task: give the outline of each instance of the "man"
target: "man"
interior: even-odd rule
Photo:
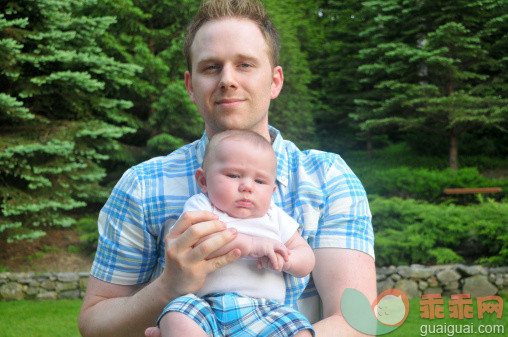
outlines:
[[[318,336],[352,336],[357,334],[341,316],[340,297],[345,288],[354,288],[361,291],[372,301],[376,295],[372,229],[365,191],[357,179],[338,156],[316,151],[302,153],[267,124],[270,101],[279,95],[283,84],[283,72],[278,63],[278,34],[257,1],[213,0],[203,4],[190,27],[184,48],[189,69],[185,74],[185,87],[205,122],[205,134],[200,140],[186,146],[165,157],[156,158],[129,169],[114,189],[99,217],[100,240],[79,321],[82,336],[142,336],[145,330],[153,325],[165,306],[176,297],[199,291],[207,274],[237,259],[240,251],[233,250],[222,256],[206,260],[208,255],[231,241],[237,234],[234,229],[229,229],[209,212],[187,212],[176,222],[186,199],[199,191],[193,173],[201,164],[205,146],[214,134],[229,129],[245,129],[254,131],[271,141],[278,158],[277,190],[273,201],[300,223],[303,236],[315,251],[316,265],[312,275],[315,287],[310,286],[305,293],[312,295],[316,288],[323,302],[323,319],[313,325]],[[295,306],[309,280],[286,277],[287,292],[286,304]],[[161,335],[156,329],[148,329],[146,334]],[[209,239],[197,244],[201,238],[216,233]]]

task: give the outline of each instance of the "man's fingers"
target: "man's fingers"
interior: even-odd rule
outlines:
[[[212,253],[221,248],[225,245],[231,241],[236,237],[238,233],[235,228],[230,228],[219,233],[217,233],[206,240],[194,246],[192,250],[189,254],[189,262],[198,262],[205,259]]]
[[[183,233],[190,227],[195,224],[208,221],[217,220],[218,216],[210,212],[206,211],[190,211],[183,213],[179,219],[171,229],[167,235],[169,238],[173,239],[179,237]]]
[[[207,274],[212,272],[225,266],[235,261],[241,256],[241,252],[240,249],[236,248],[224,255],[213,258],[209,260],[205,261],[205,267],[207,270]]]
[[[178,237],[175,241],[178,249],[186,249],[195,245],[203,238],[212,234],[223,231],[227,228],[225,224],[218,220],[209,221],[197,223],[188,228],[185,232]],[[205,242],[210,240],[208,238]]]

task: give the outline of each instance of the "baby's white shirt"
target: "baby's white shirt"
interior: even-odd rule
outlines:
[[[246,296],[272,299],[282,303],[285,297],[285,284],[282,272],[265,269],[257,269],[257,258],[245,257],[213,272],[208,275],[203,286],[196,295],[201,296],[216,292],[224,293],[231,292],[236,292]],[[228,228],[233,227],[237,229],[239,233],[270,238],[285,243],[291,238],[298,229],[299,224],[286,213],[272,202],[268,211],[263,217],[250,219],[240,219],[234,218],[214,207],[205,194],[201,193],[190,197],[184,207],[184,212],[195,210],[206,210],[218,215],[220,220],[227,224]]]

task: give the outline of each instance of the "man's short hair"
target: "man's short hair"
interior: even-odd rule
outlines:
[[[202,3],[194,18],[187,28],[186,36],[184,42],[183,51],[186,59],[188,70],[192,71],[191,62],[191,46],[197,32],[205,23],[213,20],[217,20],[225,18],[242,18],[252,20],[260,29],[268,45],[271,62],[273,67],[278,66],[279,59],[280,38],[277,30],[269,18],[262,3],[257,0],[209,0]]]
[[[202,168],[206,171],[207,167],[209,164],[210,158],[214,157],[214,152],[219,145],[225,140],[236,140],[257,146],[263,150],[271,152],[273,156],[275,171],[274,173],[276,178],[277,158],[271,144],[264,137],[257,133],[252,131],[246,130],[227,130],[214,135],[211,139],[207,145],[203,159]]]

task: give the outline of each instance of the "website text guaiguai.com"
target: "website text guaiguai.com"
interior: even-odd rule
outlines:
[[[496,335],[505,336],[505,326],[502,324],[476,324],[472,323],[468,324],[450,324],[445,323],[441,324],[424,324],[420,326],[420,336],[444,335],[451,336],[461,335],[476,334],[484,334],[488,336]]]

